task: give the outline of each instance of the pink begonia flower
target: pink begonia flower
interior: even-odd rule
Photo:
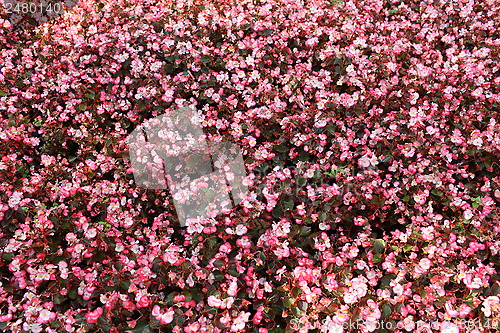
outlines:
[[[174,302],[179,303],[185,301],[186,297],[187,296],[180,294],[182,295],[178,295],[174,296]]]
[[[486,317],[490,317],[494,313],[499,313],[500,311],[500,298],[497,296],[488,296],[483,302],[481,310]]]
[[[427,199],[428,194],[429,196],[429,191],[427,190],[423,191],[419,191],[417,194],[413,195],[415,202],[421,205],[425,204],[425,203]],[[433,226],[429,227],[432,228],[432,227]]]
[[[95,228],[91,228],[89,229],[85,232],[85,236],[88,238],[94,238],[97,234],[97,229]]]
[[[409,332],[413,332],[416,326],[413,316],[412,317],[411,315],[406,317],[400,322],[402,326],[405,330]]]
[[[427,258],[422,258],[419,263],[419,265],[422,269],[427,270],[432,266],[432,261]]]
[[[137,307],[139,308],[148,307],[151,302],[151,300],[146,296],[142,296],[137,303]]]
[[[464,214],[464,218],[468,220],[472,219],[472,218],[474,215],[472,211],[468,209],[466,210],[465,210]]]
[[[103,309],[100,307],[86,314],[85,315],[86,319],[88,323],[97,323],[97,322],[99,318],[102,314],[103,313]]]
[[[236,280],[235,280],[233,281],[232,281],[227,291],[227,294],[230,296],[236,296],[238,291],[238,285]]]
[[[178,254],[180,251],[181,250],[180,247],[176,246],[170,246],[163,255],[162,258],[165,262],[168,262],[173,265],[174,264],[177,262],[178,258]]]
[[[246,226],[239,224],[241,225],[237,225],[235,231],[236,235],[241,236],[247,233],[248,229]]]
[[[46,309],[40,311],[39,316],[37,320],[38,323],[43,324],[47,323],[51,321],[56,317],[56,313],[50,311]]]
[[[465,303],[458,307],[457,310],[460,318],[465,318],[472,310],[472,308],[466,304]]]
[[[184,331],[187,333],[192,333],[197,332],[199,331],[201,326],[200,323],[197,322],[195,323],[190,324],[184,328]]]
[[[323,330],[320,332],[331,333],[343,333],[344,331],[344,327],[343,329],[342,323],[337,322],[333,319],[329,318],[331,317],[329,315],[326,319],[326,320],[321,329]]]
[[[358,277],[351,280],[351,284],[350,289],[356,294],[358,298],[361,298],[365,296],[368,290],[368,287],[366,283],[366,279]]]
[[[226,325],[230,324],[231,318],[228,312],[226,312],[219,320],[221,324]]]
[[[454,309],[451,301],[447,301],[445,304],[445,307],[446,313],[449,317],[449,319],[457,317],[459,315],[458,311],[457,311]]]
[[[248,312],[240,312],[238,316],[234,319],[232,324],[231,327],[231,331],[234,332],[238,332],[242,331],[245,327],[246,324],[249,320],[249,318],[251,314]]]
[[[219,248],[219,252],[221,252],[227,254],[231,252],[232,248],[230,244],[226,242],[227,243],[222,244]]]
[[[334,324],[339,324],[341,325],[346,322],[349,321],[350,317],[348,314],[344,313],[337,313],[336,315],[332,317],[332,322],[336,323]]]
[[[239,239],[236,241],[237,245],[245,249],[249,249],[252,245],[252,244],[248,236],[243,236],[243,237]]]
[[[429,135],[431,135],[435,134],[438,130],[439,129],[433,128],[435,127],[429,125],[429,126],[426,127],[426,130]]]
[[[4,322],[12,320],[13,316],[11,313],[8,314],[0,316],[0,322]]]
[[[414,267],[414,271],[416,275],[416,276],[420,276],[428,272],[428,271],[432,265],[432,263],[428,258],[424,258],[420,260],[420,262]]]
[[[364,168],[365,168],[369,167],[371,163],[370,164],[370,159],[366,155],[362,157],[358,160],[358,165]]]
[[[346,304],[352,304],[356,302],[357,298],[357,296],[353,293],[348,291],[343,295],[343,299]]]
[[[473,279],[473,275],[469,273],[465,276],[464,282],[469,289],[477,289],[481,288],[482,285],[483,287],[483,281],[478,277],[474,277]]]
[[[397,284],[393,286],[393,292],[397,295],[402,295],[404,291],[404,287],[400,284]]]
[[[209,306],[214,307],[220,307],[220,306],[222,303],[222,301],[218,298],[212,295],[208,297],[207,301]]]
[[[151,314],[156,318],[160,316],[161,314],[161,310],[159,306],[157,305],[155,305],[152,310]]]
[[[379,308],[377,303],[374,300],[370,299],[368,301],[367,299],[367,304],[370,310],[371,310],[367,315],[366,320],[369,321],[376,321],[381,318],[381,312]]]
[[[160,316],[159,321],[164,325],[168,324],[173,321],[174,317],[174,311],[172,310],[170,310],[161,315]]]

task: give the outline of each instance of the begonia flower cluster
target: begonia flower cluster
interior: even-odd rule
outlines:
[[[493,0],[258,0],[166,0],[82,0],[65,13],[37,26],[11,21],[4,10],[0,17],[0,328],[8,332],[322,332],[496,332],[500,317],[500,158],[500,2]],[[145,121],[183,107],[195,108],[205,135],[213,142],[231,142],[241,147],[247,171],[244,185],[250,188],[241,205],[204,220],[181,227],[169,190],[140,188],[135,181],[126,137]]]

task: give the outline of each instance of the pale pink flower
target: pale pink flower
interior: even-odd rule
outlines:
[[[486,317],[490,317],[491,316],[495,313],[495,314],[500,312],[500,300],[498,296],[489,296],[483,301],[482,308],[483,313]]]
[[[43,324],[47,323],[53,320],[56,316],[56,314],[46,309],[42,309],[44,310],[40,311],[39,316],[37,320],[38,323]]]
[[[220,306],[222,303],[222,301],[218,298],[212,295],[208,297],[207,301],[209,305],[209,306],[214,307],[220,307]]]
[[[164,313],[164,314],[160,316],[160,322],[164,325],[168,324],[172,322],[174,318],[174,312],[175,311],[171,310]]]

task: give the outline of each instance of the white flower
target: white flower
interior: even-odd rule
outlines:
[[[393,287],[393,290],[396,295],[400,295],[402,294],[404,290],[403,286],[402,286],[399,284],[397,284],[397,285]]]
[[[123,222],[124,227],[128,228],[132,226],[134,222],[134,220],[129,216],[125,218]]]
[[[478,147],[481,147],[483,144],[483,140],[479,137],[477,137],[473,139],[472,138],[471,143],[474,145]]]
[[[358,165],[364,168],[365,168],[369,167],[371,163],[370,164],[370,160],[366,155],[362,157],[358,160]]]
[[[123,245],[124,244],[119,243],[117,245],[116,243],[115,250],[115,251],[120,252],[124,250],[125,249]]]
[[[254,147],[255,146],[257,142],[255,138],[251,136],[249,136],[248,139],[248,144],[252,147]]]
[[[345,303],[347,304],[351,304],[355,302],[356,300],[356,295],[355,297],[354,293],[348,292],[344,294],[343,298]]]
[[[246,226],[240,224],[236,226],[236,234],[239,236],[246,234],[248,230]]]
[[[87,238],[94,238],[97,234],[97,229],[95,228],[91,228],[87,230],[85,234]]]
[[[22,199],[23,195],[22,193],[23,192],[15,191],[9,199],[8,202],[9,207],[14,208],[19,204]]]

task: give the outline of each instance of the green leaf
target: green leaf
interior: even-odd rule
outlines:
[[[408,252],[412,250],[413,249],[413,245],[405,245],[403,249],[404,252]]]
[[[299,317],[302,315],[302,311],[296,306],[295,305],[291,305],[291,311],[294,316]]]
[[[372,261],[372,262],[376,264],[377,263],[381,262],[382,260],[382,254],[378,253],[374,255]]]
[[[386,245],[384,240],[382,239],[376,239],[374,243],[374,252],[377,253],[383,253]]]
[[[192,297],[193,300],[198,303],[199,302],[203,299],[203,295],[199,289],[195,288],[193,288],[191,293]]]
[[[290,297],[285,297],[283,300],[283,305],[287,308],[291,308],[291,306],[295,303],[295,299]]]
[[[494,284],[491,289],[492,293],[492,295],[498,295],[500,291],[500,287],[499,283],[494,283]]]
[[[3,253],[3,257],[4,259],[9,261],[13,259],[15,255],[13,254],[15,253]]]
[[[286,210],[292,210],[294,207],[294,201],[292,200],[287,200],[289,201],[285,201],[284,200],[283,205]]]
[[[92,100],[95,98],[95,94],[93,93],[88,93],[84,95],[86,97]]]
[[[285,331],[285,329],[281,327],[278,324],[278,326],[269,331],[269,333],[284,333]]]
[[[220,259],[216,259],[213,263],[213,266],[218,268],[223,266],[225,265],[224,261]]]
[[[321,221],[326,221],[327,217],[327,214],[324,212],[320,212],[318,215],[318,219]]]
[[[303,236],[310,234],[311,230],[311,227],[305,226],[303,226],[300,230],[300,235]]]
[[[173,65],[171,64],[166,64],[164,67],[164,71],[168,74],[169,74],[173,73],[174,69]]]
[[[149,329],[149,324],[147,320],[145,319],[141,319],[141,320],[137,322],[134,328],[129,331],[136,333],[141,333]]]
[[[385,319],[391,315],[392,311],[391,307],[390,306],[387,302],[384,302],[382,306],[382,319]]]
[[[8,96],[8,93],[4,91],[0,90],[0,97],[3,97]]]
[[[304,151],[303,151],[299,153],[299,160],[302,161],[309,161],[310,159],[310,157],[308,153]]]
[[[391,280],[392,280],[397,277],[396,276],[395,274],[389,274],[380,279],[380,288],[389,288]]]
[[[301,177],[300,176],[297,180],[297,184],[300,186],[304,186],[307,182],[307,180],[305,178]]]
[[[231,266],[228,270],[228,273],[233,276],[235,277],[239,277],[240,275],[237,270],[235,266]]]
[[[272,214],[272,216],[276,218],[280,218],[284,216],[284,213],[282,208],[280,204],[278,204],[273,210],[271,214]]]
[[[472,201],[473,201],[479,205],[482,205],[483,203],[481,197],[475,197],[477,198],[473,198]]]
[[[187,291],[183,291],[182,294],[183,295],[185,296],[185,301],[189,302],[190,300],[191,302],[192,298],[191,292]]]
[[[263,32],[265,36],[271,36],[273,34],[272,30],[268,29],[265,29]]]
[[[63,296],[60,294],[55,294],[54,297],[54,303],[57,304],[61,304],[64,300],[64,296]]]
[[[76,286],[72,288],[71,288],[68,293],[68,296],[72,299],[76,299],[78,295],[78,291],[77,293],[78,287]]]
[[[209,63],[212,59],[211,57],[207,55],[205,55],[201,56],[201,59],[200,59],[202,63]]]
[[[308,303],[304,301],[300,301],[298,302],[297,303],[297,304],[300,310],[305,311],[307,311],[308,307]]]
[[[213,273],[214,277],[216,281],[222,281],[224,278],[224,276],[220,271],[216,270]]]
[[[437,196],[441,197],[443,196],[443,192],[440,191],[436,189],[434,189],[430,192],[433,194]]]
[[[282,144],[274,146],[274,149],[279,152],[285,152],[289,151],[289,149],[286,145]]]
[[[129,281],[122,281],[121,280],[120,285],[124,290],[128,290],[131,284],[131,282]]]
[[[244,30],[248,30],[250,27],[251,26],[250,23],[247,23],[245,24],[240,27],[239,28],[239,29]]]

